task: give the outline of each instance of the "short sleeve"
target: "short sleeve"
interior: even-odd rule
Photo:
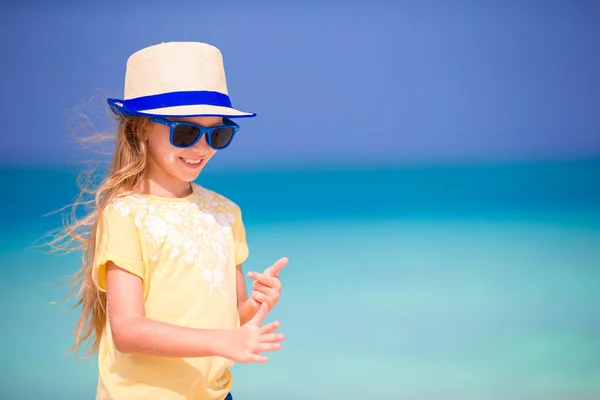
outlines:
[[[238,265],[242,264],[248,257],[249,253],[248,244],[247,244],[245,227],[243,222],[240,208],[236,204],[235,211],[235,221],[233,227],[234,250],[235,254],[235,264]]]
[[[98,225],[96,232],[96,242],[94,260],[92,273],[94,284],[102,291],[106,291],[106,266],[108,262],[112,262],[119,267],[139,277],[144,281],[145,275],[145,270],[143,261],[139,234],[134,222],[134,217],[129,207],[107,207],[99,218]]]

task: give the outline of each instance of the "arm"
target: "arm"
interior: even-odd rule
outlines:
[[[201,357],[221,355],[224,342],[227,338],[226,331],[192,329],[159,322],[145,317],[142,283],[140,278],[118,267],[110,261],[107,265],[106,276],[108,317],[110,322],[112,336],[116,347],[120,352],[171,357]]]
[[[265,303],[256,314],[241,328],[234,330],[208,330],[187,328],[159,322],[145,317],[142,283],[141,279],[109,262],[107,266],[107,304],[112,336],[116,347],[122,353],[153,355],[167,357],[186,358],[212,356],[219,356],[241,363],[254,362],[263,363],[268,361],[268,357],[261,355],[262,352],[279,350],[285,335],[273,333],[280,326],[277,321],[261,326],[269,310]]]
[[[241,264],[237,265],[236,272],[236,277],[237,299],[238,308],[240,319],[240,324],[243,325],[248,321],[254,317],[257,312],[260,308],[260,304],[253,299],[248,297],[247,292],[242,266]]]
[[[278,327],[278,323],[272,323],[262,326],[265,317],[269,310],[266,305],[251,319],[238,329],[226,330],[207,330],[182,327],[146,318],[145,311],[143,289],[144,264],[142,259],[138,230],[134,223],[132,214],[122,215],[116,208],[106,208],[98,226],[98,238],[95,248],[97,257],[92,271],[94,284],[101,290],[106,290],[107,308],[107,315],[114,344],[121,353],[140,354],[179,358],[191,358],[211,356],[219,356],[238,362],[266,362],[267,358],[259,353],[279,349],[283,335],[273,333]],[[122,263],[123,268],[119,268],[118,263]]]

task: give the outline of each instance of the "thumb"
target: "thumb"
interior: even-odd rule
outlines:
[[[249,323],[254,324],[260,327],[269,311],[269,307],[267,303],[263,302],[261,306],[255,315],[249,322]]]
[[[287,265],[289,261],[287,257],[283,257],[278,260],[270,267],[265,270],[263,274],[277,277],[280,271]]]

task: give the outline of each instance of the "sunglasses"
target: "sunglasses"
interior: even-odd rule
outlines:
[[[205,135],[207,143],[212,149],[219,150],[225,149],[231,142],[236,133],[239,129],[239,125],[226,118],[223,118],[223,125],[208,128],[188,122],[170,121],[162,117],[152,117],[148,120],[170,127],[170,141],[173,146],[180,148],[187,148],[196,144],[201,137]]]

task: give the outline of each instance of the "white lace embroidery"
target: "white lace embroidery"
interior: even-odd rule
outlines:
[[[175,201],[152,199],[139,195],[132,195],[114,200],[108,207],[118,211],[120,216],[125,217],[131,214],[140,233],[145,235],[144,239],[149,242],[152,253],[150,260],[157,263],[162,255],[172,259],[179,258],[179,262],[199,269],[208,287],[207,297],[211,297],[217,290],[222,296],[228,296],[223,289],[223,269],[232,254],[229,245],[231,238],[231,226],[235,221],[234,204],[227,199],[196,185],[193,201]]]

